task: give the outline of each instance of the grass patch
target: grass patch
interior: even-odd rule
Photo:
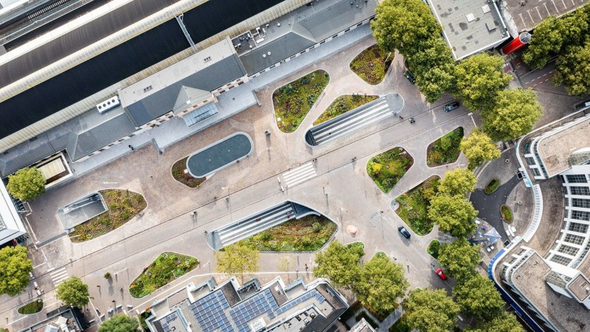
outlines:
[[[174,179],[183,184],[191,188],[196,188],[207,179],[205,178],[196,178],[192,176],[187,172],[185,173],[186,168],[186,163],[188,156],[174,163],[172,167],[172,175]]]
[[[389,329],[389,332],[411,332],[412,328],[408,325],[407,320],[405,315],[402,315],[396,322],[396,323],[392,325]]]
[[[361,310],[357,315],[356,313],[355,319],[357,322],[364,318],[367,322],[369,324],[376,330],[379,328],[379,324],[374,321],[365,311]]]
[[[153,292],[159,288],[167,284],[177,278],[194,269],[199,263],[199,262],[196,258],[169,252],[165,252],[156,258],[131,284],[129,289],[132,296],[136,298],[141,298]]]
[[[506,205],[502,205],[501,208],[501,213],[502,219],[508,223],[511,223],[513,220],[513,214],[510,208]]]
[[[107,233],[121,226],[134,217],[140,212],[146,208],[147,204],[144,197],[140,194],[132,192],[128,190],[111,189],[99,191],[108,207],[108,211],[101,214],[75,227],[74,231],[69,234],[71,241],[76,243],[91,240]]]
[[[344,95],[338,97],[332,103],[313,124],[317,125],[324,122],[341,115],[347,112],[372,101],[379,97],[375,95]]]
[[[388,57],[389,53],[381,50],[377,45],[373,45],[360,53],[350,64],[350,69],[362,79],[368,83],[374,85],[378,84],[382,82],[388,69],[389,68],[394,57],[393,53]]]
[[[436,259],[438,259],[440,246],[440,242],[438,240],[434,240],[430,242],[427,248],[427,253],[429,254]]]
[[[421,184],[407,192],[399,196],[396,200],[399,203],[399,207],[396,212],[417,235],[425,235],[431,232],[434,224],[427,218],[427,212],[430,201],[436,194],[440,179],[436,176],[432,176]]]
[[[329,82],[329,77],[328,73],[322,70],[317,70],[277,89],[273,94],[273,101],[277,124],[280,130],[286,133],[290,133],[296,130]]]
[[[327,218],[323,216],[310,215],[300,219],[287,221],[239,242],[254,246],[260,251],[314,251],[320,249],[331,237],[337,228],[336,224],[332,222]]]
[[[397,147],[373,157],[368,161],[366,169],[369,175],[377,185],[384,193],[388,193],[410,168],[413,164],[413,158],[402,148]]]
[[[487,194],[491,194],[495,192],[499,187],[500,185],[500,180],[495,178],[491,180],[485,188],[485,193]]]
[[[39,299],[39,300],[34,301],[27,304],[19,308],[18,309],[18,313],[21,314],[33,314],[37,313],[41,311],[43,307],[43,300]]]
[[[429,167],[433,167],[455,162],[458,158],[460,154],[459,146],[461,141],[464,136],[464,131],[462,127],[460,127],[443,136],[429,145],[427,149],[427,164]]]

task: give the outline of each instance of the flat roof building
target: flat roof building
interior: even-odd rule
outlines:
[[[563,1],[555,0],[540,0],[536,1],[522,0],[515,0],[511,1],[506,1],[502,2],[502,9],[507,22],[511,35],[515,36],[524,31],[531,31],[546,18],[550,16],[560,16],[573,11],[589,3],[590,0]]]
[[[7,243],[26,233],[26,230],[22,220],[15,206],[13,201],[7,191],[3,181],[0,180],[0,245]]]
[[[430,0],[428,2],[432,10],[443,29],[444,36],[452,51],[455,60],[460,60],[480,52],[496,47],[510,37],[505,24],[503,20],[496,1],[490,0]]]
[[[279,276],[265,285],[260,284],[258,279],[254,279],[241,286],[234,277],[218,286],[213,278],[199,285],[191,284],[166,298],[155,302],[150,309],[151,316],[145,320],[151,332],[189,332],[193,331],[212,332],[250,332],[267,331],[320,332],[328,330],[348,307],[345,298],[321,278],[306,285],[301,278],[286,286]]]

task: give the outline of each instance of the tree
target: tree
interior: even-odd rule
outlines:
[[[418,288],[411,291],[409,296],[404,303],[404,308],[406,311],[407,322],[412,328],[422,332],[449,332],[453,330],[460,308],[451,298],[447,296],[444,290],[431,290]]]
[[[29,283],[29,274],[33,269],[32,262],[27,256],[27,249],[21,246],[13,247],[7,246],[7,247],[0,249],[0,294],[6,294],[10,296],[14,296],[24,291]]]
[[[521,325],[518,321],[515,315],[506,312],[502,312],[501,314],[495,317],[490,321],[481,323],[475,328],[467,329],[468,332],[522,332],[524,331]]]
[[[131,317],[124,314],[119,314],[107,320],[99,326],[98,332],[140,332],[138,319]]]
[[[442,232],[449,233],[453,236],[458,237],[464,237],[471,233],[475,230],[475,225],[473,221],[477,215],[477,210],[474,209],[471,202],[460,196],[450,196],[438,194],[430,201],[430,205],[428,209],[428,218],[433,222],[439,225],[439,228]]]
[[[403,265],[394,262],[382,252],[378,252],[370,261],[365,264],[360,273],[359,280],[355,283],[353,288],[358,299],[364,305],[385,316],[397,307],[397,299],[403,297],[409,285],[408,281],[404,277]]]
[[[456,90],[454,93],[455,97],[461,99],[466,107],[472,111],[489,110],[494,106],[498,93],[507,87],[511,79],[510,75],[504,74],[503,70],[504,60],[499,56],[492,56],[486,53],[482,53],[470,57],[464,60],[455,67],[455,78],[457,82]]]
[[[335,287],[340,287],[351,288],[358,279],[361,271],[359,263],[360,258],[365,254],[362,245],[354,244],[343,246],[339,241],[334,240],[327,248],[324,252],[319,252],[316,256],[315,261],[317,265],[314,269],[313,273],[314,277],[327,277]]]
[[[67,305],[73,306],[78,308],[82,308],[89,303],[89,295],[88,286],[80,279],[74,276],[72,276],[67,280],[58,285],[56,296]]]
[[[466,155],[469,163],[468,168],[472,170],[479,166],[486,161],[495,159],[500,156],[500,151],[494,142],[489,136],[479,129],[476,129],[471,132],[470,136],[461,140],[460,147],[461,151]]]
[[[384,0],[378,4],[376,11],[376,19],[371,22],[371,27],[373,31],[373,35],[381,49],[388,52],[393,52],[397,49],[402,54],[406,57],[417,53],[423,49],[423,43],[434,38],[440,38],[442,30],[431,11],[428,5],[420,0]]]
[[[473,172],[465,168],[458,168],[446,172],[438,187],[438,191],[443,194],[451,196],[460,196],[465,197],[469,193],[474,191],[477,180]]]
[[[45,192],[45,185],[46,181],[40,171],[35,168],[24,168],[19,170],[14,174],[9,176],[7,187],[8,192],[14,197],[21,200],[32,200]]]
[[[582,97],[584,95],[590,93],[590,38],[584,46],[573,46],[568,48],[566,52],[559,56],[556,62],[556,67],[555,74],[552,79],[555,84],[565,85],[568,94]]]
[[[515,89],[500,91],[497,97],[497,103],[493,109],[483,114],[484,120],[483,129],[493,140],[510,140],[521,136],[531,131],[534,125],[540,118],[542,114],[542,110],[540,105],[536,99],[535,93],[531,90]]]
[[[475,268],[481,259],[478,246],[471,245],[465,238],[460,238],[450,244],[442,244],[439,249],[439,253],[438,262],[445,268],[449,275],[455,277],[459,283],[473,276],[475,272]]]
[[[217,260],[217,272],[224,273],[230,275],[239,275],[243,281],[244,274],[258,271],[259,269],[258,263],[260,255],[259,251],[253,246],[252,246],[239,242],[238,243],[225,247],[223,251],[219,251],[215,253]]]
[[[471,278],[458,284],[453,290],[453,294],[456,298],[457,302],[461,307],[462,311],[466,313],[482,319],[490,320],[500,314],[502,308],[505,304],[501,297],[500,293],[496,290],[492,281],[484,276],[477,274]]]
[[[439,37],[424,42],[424,49],[419,52],[407,57],[407,62],[416,78],[416,83],[420,88],[420,92],[425,96],[427,101],[431,103],[439,99],[443,93],[452,91],[456,83],[454,73],[455,63],[450,49],[445,41]]]

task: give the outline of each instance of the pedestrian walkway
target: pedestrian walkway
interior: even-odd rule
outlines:
[[[64,281],[69,278],[69,275],[65,267],[50,272],[50,277],[52,281],[55,286],[56,287]]]
[[[312,178],[318,176],[313,162],[309,162],[292,170],[284,173],[283,173],[282,177],[288,189],[298,184],[302,183],[311,179]]]
[[[314,146],[322,145],[348,135],[362,128],[379,122],[400,112],[403,107],[403,99],[398,93],[392,93],[343,114],[337,117],[313,127],[306,133],[305,139],[308,144]]]

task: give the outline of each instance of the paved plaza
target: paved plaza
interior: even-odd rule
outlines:
[[[201,281],[215,273],[213,251],[207,244],[205,231],[213,230],[288,200],[312,208],[337,222],[339,229],[335,237],[344,243],[363,241],[366,246],[366,261],[380,250],[404,265],[412,287],[430,286],[450,289],[430,269],[436,262],[424,249],[433,238],[446,239],[436,228],[427,236],[414,235],[410,241],[400,238],[396,228],[405,223],[388,207],[393,199],[433,175],[441,176],[448,170],[466,164],[463,155],[454,164],[431,168],[426,165],[426,148],[428,144],[457,127],[463,127],[467,136],[477,121],[463,108],[445,113],[441,107],[452,98],[446,95],[433,106],[424,102],[416,87],[410,84],[401,74],[405,71],[402,57],[397,54],[384,81],[376,86],[368,85],[350,70],[348,64],[360,52],[376,42],[368,36],[345,51],[311,65],[257,91],[261,106],[254,106],[169,147],[161,154],[154,145],[147,145],[44,195],[31,203],[32,213],[26,217],[37,241],[53,240],[38,249],[32,249],[36,280],[44,291],[48,310],[57,305],[54,295],[56,279],[71,275],[80,276],[90,287],[92,299],[90,309],[98,309],[103,313],[114,306],[122,304],[132,314],[145,309],[156,299],[193,281]],[[108,188],[128,189],[143,194],[148,204],[146,211],[118,229],[98,238],[83,243],[72,243],[67,236],[58,236],[63,231],[57,216],[57,209],[89,193]],[[312,148],[305,143],[305,133],[330,103],[340,95],[351,93],[385,95],[396,92],[404,99],[404,106],[400,113],[404,119],[392,116],[353,132],[337,140]],[[172,179],[171,167],[174,162],[236,133],[243,132],[251,137],[254,149],[250,156],[217,172],[196,189],[191,189]],[[331,82],[295,133],[283,134],[276,126],[271,97],[274,90],[287,82],[317,69],[323,69],[330,74]],[[129,284],[163,251],[171,251],[196,257],[202,262],[197,269],[142,299],[132,298],[128,291]],[[366,173],[365,166],[370,157],[393,147],[402,147],[412,155],[415,163],[389,194],[383,194]],[[286,280],[300,276],[311,278],[310,270],[304,273],[303,264],[313,265],[314,253],[287,254],[263,253],[260,261],[261,269],[257,276],[265,281],[281,273]],[[28,321],[13,313],[15,308],[33,298],[33,292],[29,291],[13,298],[3,297],[0,309],[15,327],[27,325]],[[278,271],[277,262],[282,255],[297,256],[297,264],[288,275]],[[350,225],[356,226],[359,231],[354,238],[343,230]],[[102,277],[107,271],[114,276],[111,284]],[[417,121],[412,125],[408,120],[411,116]],[[190,216],[196,209],[197,218]]]

